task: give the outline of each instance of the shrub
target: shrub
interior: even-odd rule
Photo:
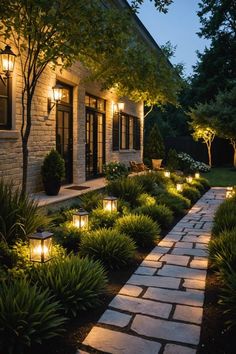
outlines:
[[[197,161],[192,158],[189,154],[182,152],[178,154],[179,163],[180,165],[180,169],[187,173],[191,173],[199,171],[200,172],[206,172],[210,171],[210,166],[202,162]]]
[[[210,187],[210,185],[207,179],[202,177],[200,177],[197,181],[199,182],[204,186],[205,190],[209,189]]]
[[[203,184],[197,180],[193,180],[190,186],[196,188],[202,195],[205,191],[205,188]]]
[[[155,240],[159,239],[160,228],[158,224],[154,222],[151,218],[145,215],[133,215],[131,214],[120,218],[116,222],[116,227],[119,232],[123,233],[132,238],[139,247],[145,248],[154,245]]]
[[[176,192],[162,192],[156,199],[158,204],[162,204],[166,205],[169,209],[173,211],[175,215],[179,216],[184,214],[186,209],[188,209],[190,206],[190,200],[188,199]]]
[[[155,123],[144,136],[144,155],[146,159],[159,159],[164,158],[165,154],[165,148],[163,139],[157,124]]]
[[[201,196],[200,192],[195,188],[191,186],[191,187],[186,184],[184,184],[183,191],[182,190],[182,195],[188,199],[193,203],[197,201]]]
[[[152,220],[157,222],[163,229],[167,228],[173,221],[173,213],[167,206],[159,204],[155,204],[157,205],[146,206],[148,205],[141,206],[135,209],[134,208],[134,213],[141,215],[141,214],[150,216]]]
[[[220,297],[219,305],[220,303],[225,309],[224,313],[227,314],[228,319],[226,322],[226,324],[228,328],[235,327],[236,325],[236,272],[231,270],[225,273],[224,280],[225,285],[223,289],[222,288],[223,293]]]
[[[105,175],[105,178],[109,181],[115,180],[122,177],[127,177],[128,175],[128,169],[123,163],[117,162],[110,162],[110,163],[103,166],[103,171]]]
[[[233,200],[227,200],[224,202],[218,207],[214,217],[213,224],[212,232],[214,235],[218,235],[223,231],[225,230],[229,231],[235,228],[236,226],[236,200],[232,199]]]
[[[105,267],[112,269],[118,269],[128,264],[133,258],[136,247],[134,241],[125,235],[121,234],[116,230],[99,229],[92,232],[82,238],[80,253],[83,256],[87,256],[91,257],[96,260],[100,260]]]
[[[52,149],[46,156],[44,159],[43,164],[41,168],[41,173],[43,181],[44,182],[53,180],[54,181],[61,181],[65,176],[65,164],[64,160],[58,152],[54,149]]]
[[[8,267],[12,267],[13,260],[12,259],[12,253],[10,249],[6,243],[2,241],[0,241],[0,268],[1,266],[5,267],[4,266]]]
[[[85,310],[89,308],[96,307],[100,302],[99,295],[104,292],[107,281],[104,269],[98,261],[94,261],[87,258],[82,259],[77,256],[73,256],[60,260],[55,260],[44,264],[37,268],[32,274],[32,280],[37,283],[43,289],[49,289],[51,295],[54,295],[56,300],[61,304],[66,316],[72,317],[76,317],[81,310]]]
[[[103,194],[96,191],[92,191],[87,193],[86,193],[81,196],[80,197],[80,207],[84,209],[89,212],[90,212],[94,209],[102,206],[102,204]]]
[[[213,266],[217,267],[218,269],[223,271],[223,270],[228,268],[236,271],[236,226],[235,229],[230,231],[226,231],[222,232],[219,236],[213,239],[209,242],[208,248],[209,252],[209,256],[212,262]]]
[[[146,193],[142,193],[142,195],[141,193],[137,200],[138,204],[141,206],[145,205],[146,206],[151,206],[156,204],[156,199],[150,195]]]
[[[80,229],[77,227],[75,227],[71,221],[68,221],[53,229],[55,239],[57,243],[58,243],[65,248],[66,248],[67,252],[78,252],[81,239],[81,238],[85,232],[84,230]]]
[[[117,208],[119,213],[123,215],[126,215],[130,213],[130,203],[119,198],[117,204]]]
[[[119,216],[119,213],[114,211],[112,212],[106,210],[100,209],[97,209],[93,210],[90,216],[90,222],[92,226],[90,226],[94,229],[103,228],[108,228],[113,227],[114,224],[116,220]]]
[[[156,195],[157,191],[157,186],[156,179],[154,173],[147,173],[149,174],[141,175],[133,177],[137,182],[139,184],[142,186],[143,191],[151,195]]]
[[[141,185],[133,178],[123,178],[118,180],[110,182],[107,186],[108,195],[109,194],[122,199],[130,203],[131,207],[137,205],[137,201],[138,197],[143,191],[143,189]]]
[[[37,206],[37,203],[31,199],[26,195],[22,196],[19,190],[13,190],[13,185],[8,183],[4,183],[3,180],[0,180],[0,238],[6,242],[10,245],[14,244],[17,238],[22,239],[26,239],[28,235],[34,232],[37,228],[47,226],[50,219],[40,213]]]
[[[169,149],[167,157],[167,161],[166,165],[169,170],[172,171],[178,170],[180,168],[178,154],[175,149]]]
[[[36,286],[30,286],[28,282],[24,279],[21,280],[7,281],[2,282],[0,289],[0,346],[4,351],[4,353],[25,352],[26,348],[30,347],[34,344],[40,344],[44,341],[58,335],[63,331],[63,327],[66,319],[59,314],[60,309],[59,302],[54,300],[54,298],[50,295],[48,290],[39,291]]]

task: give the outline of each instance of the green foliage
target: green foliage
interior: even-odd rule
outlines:
[[[90,216],[91,227],[92,229],[105,228],[112,228],[116,220],[119,216],[119,213],[114,211],[112,212],[98,208],[93,210]]]
[[[190,185],[191,186],[197,189],[201,194],[205,192],[205,188],[203,184],[198,180],[193,180]]]
[[[188,199],[193,203],[197,201],[200,197],[201,195],[199,191],[197,190],[199,189],[197,189],[192,186],[190,186],[186,184],[184,184],[183,188],[182,195]]]
[[[156,222],[160,225],[162,229],[165,229],[170,226],[173,221],[173,212],[166,206],[161,204],[157,204],[155,205],[149,205],[151,206],[145,205],[141,206],[137,208],[132,211],[136,214],[141,215],[145,215],[150,216],[152,220]]]
[[[151,218],[145,215],[134,215],[130,214],[118,219],[115,226],[118,231],[125,234],[133,239],[138,247],[145,248],[149,247],[154,245],[155,241],[159,239],[160,228],[158,224],[154,222]]]
[[[134,257],[136,247],[134,241],[125,235],[121,234],[115,229],[99,229],[88,234],[82,238],[80,253],[83,256],[87,256],[91,257],[96,260],[100,260],[105,267],[111,269],[118,269],[124,266],[127,266]]]
[[[0,346],[4,353],[12,354],[13,353],[23,353],[34,344],[40,344],[45,341],[61,334],[65,323],[65,318],[58,314],[61,309],[58,301],[57,301],[50,295],[48,290],[43,290],[40,292],[36,286],[32,286],[24,279],[21,280],[5,281],[1,283],[0,292]]]
[[[85,231],[77,227],[75,227],[71,221],[68,221],[53,229],[54,236],[57,243],[58,243],[66,249],[69,254],[72,250],[74,252],[78,252],[80,244],[81,239],[85,232]]]
[[[219,270],[224,273],[224,270],[232,270],[236,271],[236,225],[233,230],[229,231],[225,231],[221,233],[218,237],[213,238],[209,243],[208,248],[209,252],[209,256],[212,262],[213,266],[215,266]]]
[[[77,256],[73,256],[62,259],[49,262],[38,267],[32,275],[32,281],[37,282],[38,286],[43,289],[49,289],[50,292],[61,305],[66,316],[72,317],[76,317],[80,311],[95,307],[100,304],[99,296],[104,292],[107,281],[104,269],[98,261],[94,261],[87,258],[82,259]]]
[[[143,191],[151,195],[156,195],[157,191],[157,179],[155,175],[155,173],[149,173],[145,174],[133,177],[137,182],[142,187]]]
[[[28,235],[34,232],[37,228],[47,226],[49,222],[48,218],[40,213],[37,206],[37,203],[31,199],[26,194],[22,196],[19,190],[14,190],[13,184],[5,183],[0,179],[0,239],[7,243],[11,245],[15,242],[16,239],[26,239]]]
[[[198,182],[199,182],[204,186],[205,190],[209,189],[210,187],[210,185],[207,179],[202,177],[201,176],[198,180]]]
[[[167,157],[167,161],[166,165],[169,170],[172,171],[178,170],[180,168],[178,154],[175,149],[169,149]]]
[[[12,267],[12,261],[13,263],[12,257],[12,253],[9,247],[6,242],[0,241],[0,268],[3,267]]]
[[[102,202],[103,196],[102,194],[96,191],[93,191],[86,193],[81,196],[80,197],[80,206],[85,210],[89,212],[90,212],[94,209],[102,206]]]
[[[230,271],[226,271],[224,275],[224,288],[222,289],[223,293],[220,297],[220,299],[219,303],[223,306],[225,310],[224,313],[228,315],[226,316],[229,318],[226,322],[226,324],[228,328],[235,327],[236,325],[236,272],[231,270]]]
[[[220,205],[217,210],[214,217],[212,232],[214,235],[218,235],[222,232],[225,231],[229,231],[235,228],[236,226],[236,199],[231,199],[233,200],[227,200]]]
[[[189,202],[191,201],[180,194],[176,192],[172,192],[163,191],[157,198],[157,203],[163,204],[167,206],[169,209],[173,211],[176,216],[179,216],[185,214],[185,210],[189,208],[191,203]]]
[[[115,180],[122,177],[127,177],[128,175],[128,169],[123,163],[117,162],[110,162],[110,163],[103,166],[103,172],[105,175],[106,180],[110,181]]]
[[[161,135],[157,124],[154,124],[150,130],[151,131],[146,132],[144,138],[144,156],[145,158],[150,160],[150,164],[152,159],[163,159],[165,155],[165,150],[164,143],[163,139]]]
[[[41,168],[41,171],[43,182],[48,181],[54,180],[56,181],[60,181],[64,178],[65,174],[65,164],[64,160],[61,156],[56,150],[52,149],[46,156],[44,159],[43,164]]]
[[[143,193],[138,197],[137,201],[140,206],[152,206],[156,204],[156,202],[155,198],[150,195],[146,193]]]
[[[143,191],[143,187],[133,178],[124,178],[114,181],[108,183],[107,188],[108,194],[112,195],[118,198],[120,198],[130,203],[131,207],[137,205],[137,200],[139,196]]]

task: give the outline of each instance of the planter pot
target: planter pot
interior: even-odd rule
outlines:
[[[47,195],[52,196],[58,195],[61,185],[61,181],[55,180],[47,180],[43,182],[44,186],[45,192]]]

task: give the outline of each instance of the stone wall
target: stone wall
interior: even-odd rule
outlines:
[[[141,150],[114,152],[112,150],[112,126],[113,102],[117,102],[118,98],[112,90],[106,91],[101,91],[98,83],[89,83],[83,79],[87,76],[87,72],[79,63],[75,63],[69,70],[55,71],[48,67],[40,78],[36,90],[33,102],[32,111],[32,127],[28,146],[29,146],[28,190],[30,192],[42,190],[40,170],[44,157],[55,145],[55,117],[56,111],[55,106],[48,115],[47,108],[48,97],[52,96],[52,89],[57,79],[70,85],[73,86],[73,183],[77,184],[85,181],[85,92],[102,98],[106,100],[106,161],[122,161],[128,165],[130,160],[142,161],[142,155],[143,108],[143,103],[134,103],[126,99],[124,112],[141,118]],[[20,69],[19,62],[17,62],[15,68],[13,79],[13,123],[12,130],[6,131],[0,130],[0,176],[8,180],[12,180],[15,186],[20,186],[22,171],[22,161],[20,132],[21,126],[21,105],[22,77]]]

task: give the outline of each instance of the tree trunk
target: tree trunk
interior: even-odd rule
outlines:
[[[28,141],[30,133],[31,127],[31,111],[32,99],[32,95],[28,90],[27,94],[26,113],[26,125],[24,133],[22,135],[22,156],[23,160],[22,177],[22,184],[21,195],[25,195],[27,190],[28,167]]]
[[[212,159],[211,148],[211,144],[207,144],[208,156],[208,163],[211,168],[212,166]]]

